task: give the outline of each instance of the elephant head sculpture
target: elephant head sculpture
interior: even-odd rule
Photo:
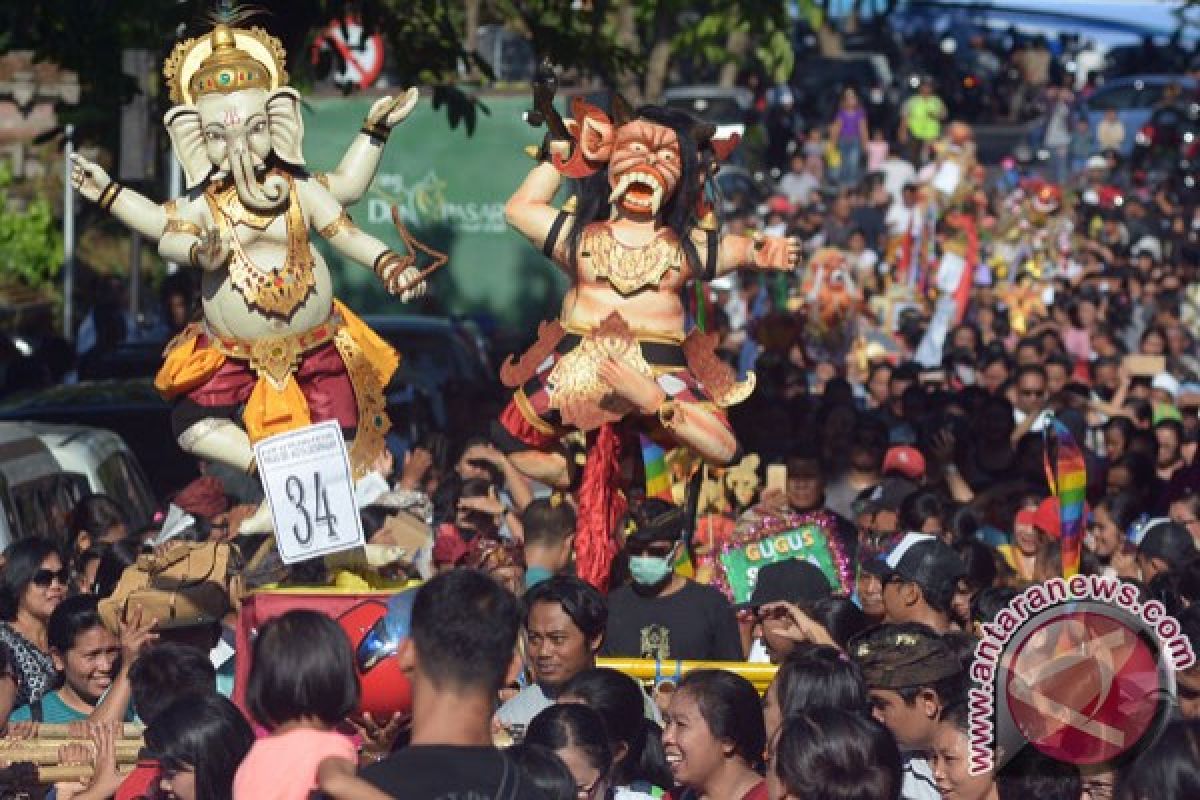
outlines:
[[[284,84],[287,78],[277,41],[253,28],[247,31],[218,24],[201,47],[193,47],[176,61],[202,59],[186,86],[179,80],[170,81],[175,105],[163,116],[175,154],[183,167],[188,190],[210,179],[232,178],[242,205],[253,211],[263,213],[279,209],[288,201],[288,182],[281,176],[268,173],[271,155],[288,166],[304,168],[302,149],[303,130],[299,93]],[[187,75],[186,64],[169,62],[165,71]]]

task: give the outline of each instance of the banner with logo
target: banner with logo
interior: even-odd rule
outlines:
[[[823,513],[801,515],[787,512],[765,517],[749,529],[737,532],[723,548],[717,559],[718,567],[714,583],[735,603],[749,602],[756,584],[758,573],[764,566],[792,559],[808,560],[822,570],[835,593],[849,592],[850,578],[848,565],[837,539],[833,518]]]
[[[540,143],[542,132],[523,122],[522,114],[531,105],[527,96],[486,98],[489,114],[479,112],[474,133],[468,137],[463,125],[451,129],[444,110],[434,110],[425,96],[409,118],[392,132],[375,179],[363,200],[348,209],[357,226],[395,247],[401,246],[391,219],[391,205],[397,205],[403,222],[420,241],[449,255],[449,265],[431,281],[431,298],[419,307],[405,307],[384,292],[371,270],[341,257],[321,240],[317,245],[331,267],[338,296],[359,313],[412,313],[418,310],[475,317],[512,330],[534,332],[538,320],[555,315],[567,284],[565,277],[525,239],[509,229],[504,218],[504,205],[534,164],[523,151],[524,145]],[[310,170],[333,171],[357,133],[375,97],[306,97],[304,151]]]

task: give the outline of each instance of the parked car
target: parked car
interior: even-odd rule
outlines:
[[[1156,108],[1161,104],[1168,89],[1173,83],[1181,89],[1181,101],[1185,107],[1196,103],[1197,81],[1189,77],[1177,75],[1137,75],[1108,81],[1086,100],[1079,103],[1078,112],[1087,118],[1093,135],[1108,109],[1115,110],[1125,129],[1125,137],[1121,149],[1121,157],[1128,157],[1132,154],[1138,134],[1149,121]],[[1044,137],[1045,119],[1038,122],[1032,130],[1032,144],[1038,147]]]
[[[169,404],[161,397],[148,377],[130,380],[114,380],[58,386],[9,399],[0,408],[0,420],[38,421],[43,423],[84,425],[113,432],[126,444],[148,475],[152,496],[163,497],[181,488],[199,475],[195,461],[180,450],[171,427]]]
[[[109,496],[123,508],[132,528],[136,529],[149,521],[154,513],[155,501],[144,473],[136,458],[120,437],[110,431],[77,425],[55,425],[26,421],[0,423],[0,548],[20,538],[38,536],[63,541],[69,516],[78,501],[88,494],[99,493]]]
[[[753,104],[753,93],[746,88],[725,88],[714,86],[684,86],[668,89],[663,93],[662,104],[670,108],[685,111],[705,121],[717,126],[717,137],[725,137],[733,134],[744,135]]]

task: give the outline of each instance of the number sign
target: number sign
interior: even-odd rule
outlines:
[[[254,448],[259,471],[273,519],[277,543],[283,562],[287,564],[363,546],[364,535],[355,499],[347,451],[340,427],[336,421],[328,421],[274,436],[259,442]]]

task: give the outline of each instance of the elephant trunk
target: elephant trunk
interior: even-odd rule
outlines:
[[[253,157],[248,148],[232,153],[230,160],[231,172],[240,201],[248,209],[261,213],[276,211],[287,202],[290,190],[286,179],[278,175],[269,175],[260,183],[254,172]]]

